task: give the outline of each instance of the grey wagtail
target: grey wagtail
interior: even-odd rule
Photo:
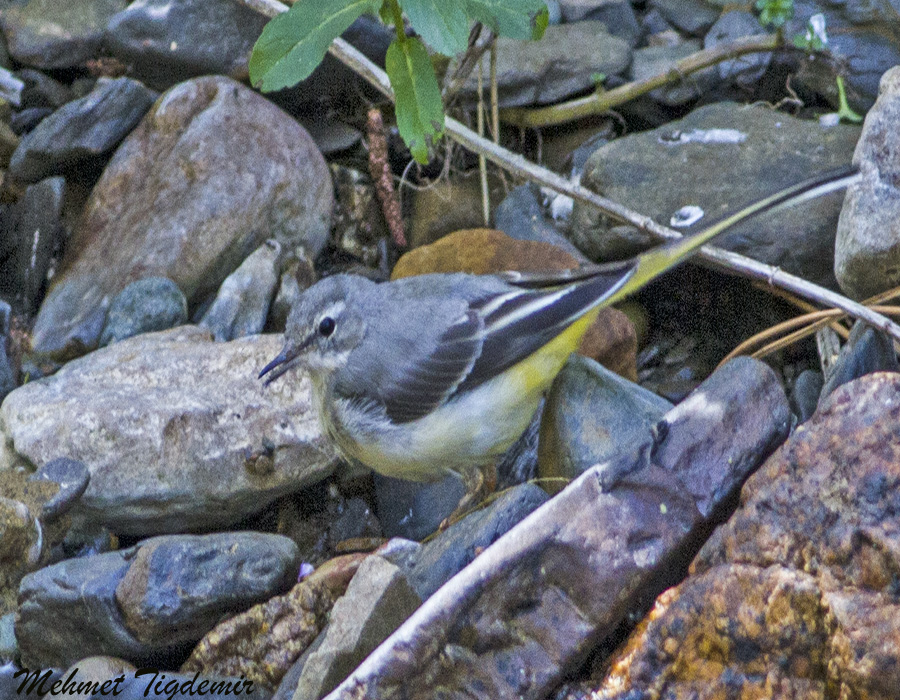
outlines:
[[[260,373],[260,378],[274,371],[267,384],[298,365],[304,367],[310,375],[322,427],[343,454],[385,475],[417,481],[434,481],[454,472],[468,478],[473,470],[488,465],[508,449],[529,424],[541,398],[602,307],[618,301],[689,256],[708,241],[748,217],[845,187],[856,177],[854,169],[842,169],[789,188],[749,206],[693,236],[651,250],[631,260],[546,275],[509,273],[499,275],[431,274],[378,284],[362,277],[340,274],[325,278],[304,292],[289,315],[284,348]]]

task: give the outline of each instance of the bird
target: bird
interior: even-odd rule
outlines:
[[[846,187],[857,178],[855,169],[848,167],[807,180],[763,199],[689,237],[657,247],[629,260],[559,272],[476,275],[461,273],[436,273],[379,283],[359,275],[337,274],[322,279],[304,292],[289,313],[283,350],[258,373],[268,384],[301,366],[311,379],[315,405],[323,430],[344,457],[362,464],[383,475],[419,482],[436,481],[454,473],[462,477],[469,491],[483,468],[493,465],[529,425],[540,400],[602,307],[621,300],[698,250],[704,244],[749,217]]]

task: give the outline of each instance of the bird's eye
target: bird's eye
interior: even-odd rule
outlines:
[[[318,329],[321,336],[328,338],[334,331],[337,324],[334,319],[326,316],[320,321]]]

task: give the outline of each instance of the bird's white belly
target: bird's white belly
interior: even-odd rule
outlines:
[[[442,406],[434,412],[414,421],[401,424],[383,424],[381,429],[354,431],[358,439],[348,445],[346,435],[337,439],[343,451],[378,472],[388,476],[418,481],[438,480],[448,474],[487,464],[505,452],[527,427],[537,408],[543,386],[530,389],[509,376],[489,382]]]

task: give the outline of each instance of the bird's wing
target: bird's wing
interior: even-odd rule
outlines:
[[[395,422],[402,423],[418,419],[460,393],[470,390],[491,379],[524,359],[553,339],[589,310],[597,306],[627,280],[633,269],[631,264],[611,267],[582,282],[548,290],[521,289],[511,286],[470,301],[464,314],[449,326],[429,353],[406,359],[406,370],[379,391],[388,416]]]

